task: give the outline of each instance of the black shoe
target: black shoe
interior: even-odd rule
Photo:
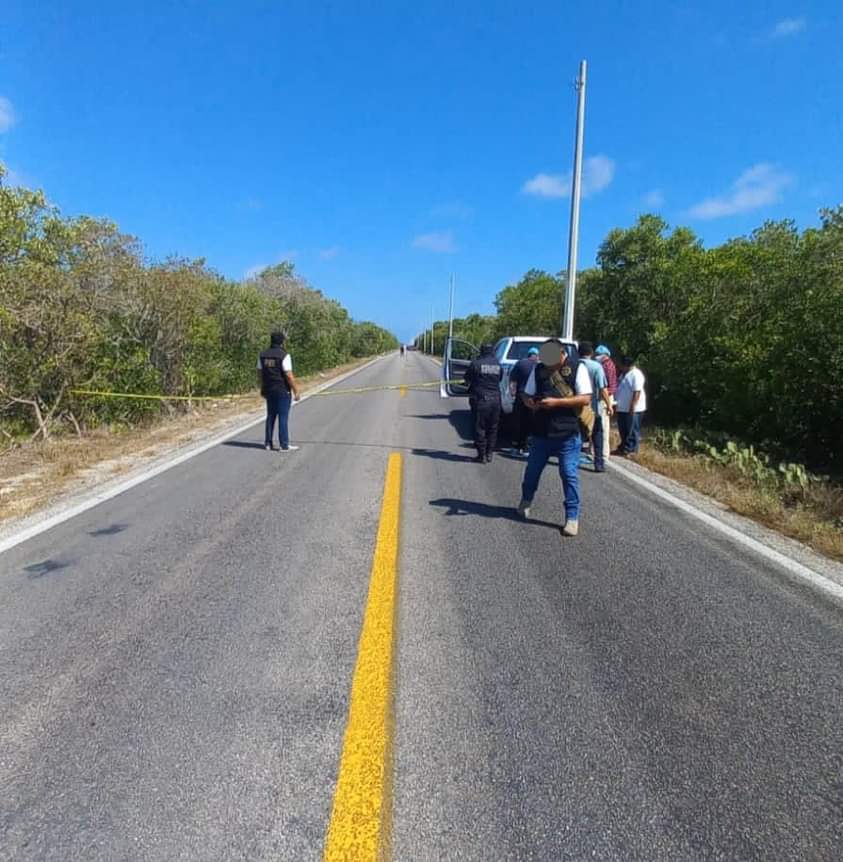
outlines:
[[[485,462],[489,464],[492,460],[492,456],[493,457],[491,453],[487,453],[485,457]]]
[[[604,473],[606,472],[606,468],[601,466],[602,467],[595,467],[593,471],[593,472],[598,473]]]
[[[474,459],[472,459],[474,462],[479,463],[485,463],[486,458],[482,455],[478,454]]]

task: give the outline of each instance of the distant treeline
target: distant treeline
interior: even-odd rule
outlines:
[[[158,263],[148,263],[137,240],[120,233],[115,225],[99,219],[62,217],[40,192],[3,185],[4,170],[0,164],[0,429],[8,438],[27,433],[46,436],[61,425],[79,430],[105,422],[132,422],[162,409],[160,402],[94,399],[71,394],[75,388],[180,396],[217,395],[247,391],[256,387],[255,362],[273,327],[286,330],[297,373],[306,374],[397,347],[397,339],[374,323],[353,321],[346,310],[298,277],[289,262],[271,267],[243,282],[231,282],[208,268],[202,260],[171,259]]]
[[[672,229],[659,216],[643,215],[632,228],[612,230],[599,249],[596,267],[579,273],[575,320],[577,338],[607,343],[614,351],[634,354],[649,377],[653,419],[666,426],[688,425],[730,434],[775,455],[798,457],[815,468],[843,472],[843,206],[820,212],[820,226],[800,232],[792,221],[768,222],[750,235],[707,249],[689,228]],[[471,315],[455,322],[455,335],[477,344],[507,334],[559,334],[564,276],[531,270],[516,284],[505,288],[496,296],[496,316]],[[448,323],[435,325],[435,351],[441,353]]]

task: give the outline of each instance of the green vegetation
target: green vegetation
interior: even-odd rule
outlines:
[[[669,454],[690,454],[720,466],[729,468],[745,479],[751,480],[755,485],[775,494],[788,497],[793,502],[805,495],[811,486],[827,482],[829,478],[809,473],[802,464],[789,462],[773,463],[769,455],[758,453],[753,446],[743,446],[732,440],[723,440],[721,435],[708,435],[701,439],[680,429],[669,431],[658,429],[651,441],[656,447]]]
[[[66,218],[47,202],[42,192],[3,186],[4,168],[0,167],[0,431],[10,438],[26,434],[45,438],[62,426],[79,430],[107,422],[133,423],[162,409],[160,402],[84,398],[71,393],[74,388],[180,396],[221,395],[254,389],[256,354],[267,345],[269,331],[277,326],[286,330],[298,373],[306,374],[398,347],[394,336],[372,323],[352,321],[346,310],[298,277],[290,263],[278,264],[241,283],[228,281],[208,268],[202,260],[173,259],[152,263],[145,260],[139,243],[106,221],[86,217]]]
[[[820,226],[800,232],[791,221],[768,222],[750,235],[707,250],[689,228],[672,229],[659,216],[643,215],[631,228],[611,230],[599,250],[596,267],[580,273],[576,319],[577,337],[608,343],[615,351],[634,354],[648,375],[653,420],[666,428],[685,425],[723,433],[757,447],[778,461],[800,461],[814,470],[843,472],[843,207],[820,212]],[[531,270],[519,283],[504,288],[496,297],[497,316],[455,321],[455,334],[475,343],[507,334],[558,334],[564,277]],[[436,351],[441,352],[446,323],[436,327]]]

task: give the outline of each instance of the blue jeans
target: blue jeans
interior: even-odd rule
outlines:
[[[626,413],[617,413],[618,421],[618,429],[621,437],[620,450],[626,454],[638,453],[640,441],[640,429],[642,413]]]
[[[580,501],[578,468],[582,441],[579,433],[563,438],[552,438],[533,436],[530,448],[529,456],[522,484],[522,499],[529,503],[533,500],[542,473],[551,455],[557,455],[559,460],[559,472],[562,483],[566,519],[570,521],[578,519]]]
[[[289,445],[289,439],[288,420],[292,399],[290,391],[281,393],[270,393],[266,395],[267,413],[265,428],[265,444],[271,446],[276,418],[278,421],[280,447],[285,450]]]

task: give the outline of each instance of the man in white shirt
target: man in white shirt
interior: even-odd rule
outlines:
[[[292,399],[299,400],[300,396],[297,383],[293,375],[291,358],[284,348],[285,336],[283,332],[272,332],[270,347],[259,355],[257,363],[257,371],[261,392],[267,403],[267,416],[265,426],[265,450],[271,451],[275,423],[277,418],[280,448],[282,452],[296,451],[299,447],[291,445],[289,439],[288,420]]]
[[[624,356],[620,359],[619,367],[622,374],[616,393],[616,411],[621,442],[614,455],[627,456],[637,453],[639,449],[641,420],[647,408],[647,401],[645,388],[646,378],[642,371],[636,366],[634,357]]]
[[[533,412],[533,438],[522,484],[522,498],[517,510],[523,518],[529,518],[531,505],[544,468],[551,456],[558,456],[565,511],[562,535],[577,536],[580,504],[578,467],[582,442],[580,433],[579,414],[582,407],[590,403],[592,395],[591,379],[586,366],[575,358],[569,357],[563,343],[556,339],[550,339],[542,345],[538,362],[531,373],[521,396],[525,405]]]

